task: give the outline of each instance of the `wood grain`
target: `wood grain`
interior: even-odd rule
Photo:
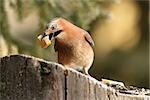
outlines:
[[[20,55],[14,55],[10,56],[7,56],[0,59],[0,100],[150,100],[150,96],[146,95],[136,95],[121,93],[110,87],[89,76],[83,75],[83,74],[72,69],[66,69],[62,66],[56,63],[52,62],[48,62],[41,59],[35,58],[30,56]]]

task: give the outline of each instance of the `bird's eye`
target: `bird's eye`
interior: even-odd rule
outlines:
[[[54,30],[56,29],[56,25],[54,24],[55,25],[51,25],[51,29]]]
[[[56,28],[53,26],[50,28],[53,30]]]

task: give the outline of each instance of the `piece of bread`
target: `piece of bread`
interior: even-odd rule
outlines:
[[[49,36],[45,36],[45,37],[41,39],[42,38],[38,38],[40,44],[42,48],[46,48],[51,44],[51,40],[49,40]]]

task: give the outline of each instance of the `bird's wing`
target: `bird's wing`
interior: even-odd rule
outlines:
[[[84,35],[86,41],[92,46],[94,46],[94,42],[92,38],[89,33],[86,32]]]

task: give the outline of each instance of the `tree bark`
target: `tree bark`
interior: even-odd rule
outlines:
[[[41,59],[23,55],[14,55],[10,56],[7,56],[0,59],[0,100],[150,100],[150,96],[145,94],[133,94],[127,94],[126,92],[122,93],[110,86],[108,86],[97,80],[89,76],[83,75],[83,74],[72,69],[65,69],[62,65],[52,62],[48,62]]]

